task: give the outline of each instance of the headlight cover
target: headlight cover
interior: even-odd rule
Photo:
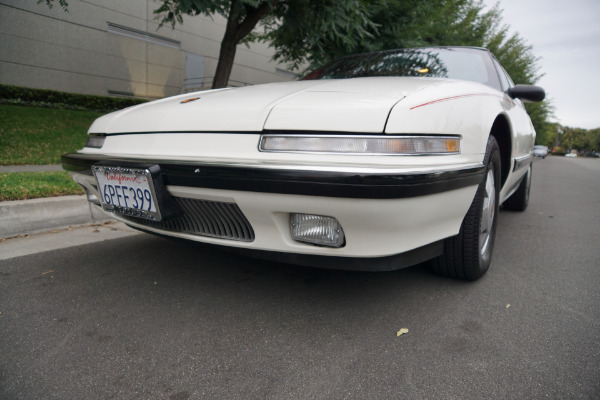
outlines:
[[[265,152],[323,153],[329,154],[376,155],[448,155],[460,153],[460,136],[435,136],[431,135],[423,136],[395,136],[389,135],[381,136],[359,135],[339,135],[271,134],[263,134],[260,139],[259,150]]]
[[[107,135],[103,135],[92,134],[88,135],[87,140],[85,147],[96,148],[101,148],[103,145]]]

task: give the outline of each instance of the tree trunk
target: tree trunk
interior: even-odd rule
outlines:
[[[231,74],[237,47],[237,43],[234,36],[228,37],[227,31],[221,43],[219,58],[215,74],[212,85],[212,89],[222,88],[227,86]]]
[[[225,33],[221,45],[219,58],[212,87],[214,89],[226,87],[228,83],[232,69],[236,51],[237,45],[239,41],[237,32],[239,28],[240,11],[237,0],[231,0],[230,10],[229,13]]]
[[[221,44],[219,59],[215,73],[212,86],[213,89],[226,87],[228,83],[231,73],[238,43],[251,32],[260,20],[263,17],[269,13],[272,6],[276,6],[280,0],[275,0],[271,3],[267,2],[263,2],[256,8],[245,5],[245,15],[244,19],[240,21],[241,17],[241,9],[238,4],[238,0],[231,0],[231,5],[224,37]]]

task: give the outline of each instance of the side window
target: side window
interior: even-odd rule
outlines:
[[[486,50],[482,51],[478,49],[473,51],[477,51],[480,55],[485,65],[486,72],[487,76],[487,82],[482,82],[498,90],[502,90],[501,83],[499,79],[499,75],[497,72],[497,68],[494,63],[494,57],[490,52]]]
[[[493,62],[495,67],[498,73],[499,78],[502,89],[502,91],[506,91],[506,90],[514,85],[508,76],[504,69],[494,57]]]

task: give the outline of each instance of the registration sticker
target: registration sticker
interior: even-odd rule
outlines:
[[[160,209],[158,205],[156,193],[151,173],[149,169],[143,168],[132,168],[126,167],[94,165],[92,169],[97,180],[102,206],[105,211],[156,221],[161,221],[161,216]]]

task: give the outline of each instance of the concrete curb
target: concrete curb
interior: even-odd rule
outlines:
[[[79,196],[67,196],[16,201],[0,202],[0,238],[5,238],[64,228],[75,225],[80,225],[106,221],[112,219],[95,207],[88,203],[85,195]]]

